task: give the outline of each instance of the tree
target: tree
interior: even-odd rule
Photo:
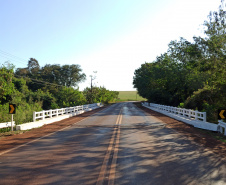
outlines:
[[[86,76],[83,72],[82,74],[82,70],[79,65],[71,64],[73,65],[64,65],[62,66],[54,64],[54,65],[47,64],[41,69],[40,73],[42,80],[44,80],[51,83],[56,83],[56,84],[68,87],[76,87],[78,84],[79,83],[85,80]]]
[[[211,11],[208,17],[208,20],[204,22],[205,29],[205,33],[207,37],[203,38],[199,37],[194,39],[201,49],[203,53],[203,57],[200,61],[200,71],[206,75],[206,80],[204,86],[198,90],[193,92],[192,96],[189,97],[185,102],[185,106],[189,108],[196,108],[207,112],[207,120],[213,122],[217,120],[217,109],[225,106],[226,102],[225,96],[226,92],[226,51],[226,33],[225,35],[226,26],[225,22],[226,14],[224,1],[222,1],[222,5],[220,6],[218,11],[212,12]]]
[[[82,92],[81,92],[77,89],[75,89],[71,87],[61,87],[56,95],[56,101],[59,107],[69,107],[79,105],[85,104],[86,102],[86,100]]]
[[[16,75],[19,77],[24,77],[28,76],[28,68],[17,68],[15,72],[15,76]]]
[[[10,99],[11,94],[13,93],[15,89],[14,90],[14,85],[12,81],[14,76],[13,70],[14,66],[11,64],[6,62],[1,68],[0,66],[0,104],[2,104],[7,103]]]
[[[55,65],[47,64],[45,66],[41,68],[41,76],[42,80],[46,81],[47,82],[58,84],[60,85],[61,76],[62,76],[60,72],[61,72],[61,68],[60,65],[54,64]]]
[[[209,20],[204,22],[204,25],[206,28],[205,32],[207,36],[204,43],[203,44],[205,45],[206,51],[208,57],[205,61],[205,65],[208,65],[208,71],[211,77],[211,80],[214,86],[215,83],[215,85],[219,83],[224,84],[226,83],[226,70],[225,72],[226,66],[226,23],[226,14],[224,1],[222,1],[222,3],[218,11],[212,12],[210,12],[209,17],[208,15]]]
[[[72,86],[76,87],[78,83],[84,81],[86,76],[83,72],[82,74],[81,71],[82,71],[79,65],[71,64],[73,65],[63,65],[61,68],[61,84],[67,87],[74,87]]]
[[[27,67],[30,76],[36,76],[40,69],[40,66],[38,62],[35,58],[30,58],[30,60],[28,62],[28,69]]]
[[[207,111],[207,116],[207,120],[216,119],[216,115],[212,115],[218,108],[223,107],[226,103],[225,95],[226,93],[226,47],[226,35],[225,33],[226,27],[225,23],[226,13],[224,4],[222,0],[222,4],[219,8],[218,12],[211,12],[207,21],[204,22],[206,38],[198,37],[194,37],[194,42],[192,43],[183,38],[178,41],[171,41],[169,44],[168,51],[160,56],[157,57],[156,60],[151,63],[142,64],[141,67],[135,70],[133,81],[134,87],[137,88],[139,94],[151,102],[176,106],[183,102],[185,107],[195,109]],[[208,119],[208,115],[212,116]]]
[[[27,81],[29,89],[33,91],[37,91],[39,89],[45,90],[51,84],[55,84],[60,86],[73,87],[77,87],[78,84],[86,79],[86,75],[82,72],[82,70],[79,65],[71,64],[73,65],[65,65],[61,66],[57,64],[51,65],[52,64],[47,64],[43,67],[41,69],[37,60],[33,58],[29,58],[31,59],[28,62],[28,67],[26,68],[18,68],[14,74],[18,77],[27,77],[26,81]],[[51,88],[53,87],[52,85]]]
[[[97,102],[107,103],[112,102],[117,99],[119,92],[115,91],[112,91],[108,90],[104,87],[92,87],[92,91],[91,92],[91,88],[88,87],[84,89],[83,93],[86,99],[89,103],[99,103]]]

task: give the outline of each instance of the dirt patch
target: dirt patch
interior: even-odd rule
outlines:
[[[69,118],[53,123],[55,124],[50,124],[42,126],[43,127],[33,129],[29,131],[17,131],[12,133],[4,134],[5,135],[2,134],[0,138],[0,153],[4,151],[15,147],[19,145],[21,145],[30,141],[41,137],[46,135],[57,131],[73,124],[78,122],[95,113],[105,108],[106,107],[102,107],[92,111],[81,114],[74,117]]]
[[[219,133],[208,131],[202,130],[194,127],[182,122],[166,116],[162,114],[149,109],[140,105],[140,103],[135,103],[136,106],[155,117],[166,123],[166,127],[171,128],[176,130],[195,142],[200,144],[214,152],[225,157],[226,157],[226,143],[219,140],[216,138],[220,138],[226,140],[226,137]]]

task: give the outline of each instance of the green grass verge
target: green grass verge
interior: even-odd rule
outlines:
[[[119,92],[118,99],[116,100],[117,102],[128,101],[146,101],[146,99],[142,97],[137,94],[137,91],[117,91]]]
[[[4,137],[20,134],[22,134],[28,131],[31,131],[29,130],[19,130],[15,131],[17,130],[11,131],[11,128],[7,129],[9,130],[4,129],[6,130],[2,130],[2,132],[0,132],[0,139],[4,138]],[[15,130],[15,127],[14,128]]]

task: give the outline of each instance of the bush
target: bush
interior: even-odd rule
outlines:
[[[218,122],[217,118],[218,110],[219,109],[223,107],[223,105],[226,105],[226,101],[225,96],[222,96],[222,94],[225,94],[224,89],[222,88],[211,87],[207,85],[205,87],[193,93],[193,95],[186,100],[184,105],[186,109],[187,108],[192,109],[197,109],[200,111],[205,111],[207,114],[207,121],[216,123]]]

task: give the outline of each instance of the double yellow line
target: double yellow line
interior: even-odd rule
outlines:
[[[118,116],[116,122],[112,136],[110,141],[109,144],[106,154],[104,158],[103,164],[102,164],[98,179],[96,185],[101,185],[104,183],[105,179],[106,176],[108,175],[108,185],[114,185],[115,176],[116,170],[116,165],[118,153],[119,146],[120,132],[120,127],[122,120],[122,108],[121,108]],[[113,153],[111,164],[108,164],[111,158],[111,154]],[[108,166],[110,166],[110,170],[107,169]],[[108,171],[108,174],[107,173]]]

